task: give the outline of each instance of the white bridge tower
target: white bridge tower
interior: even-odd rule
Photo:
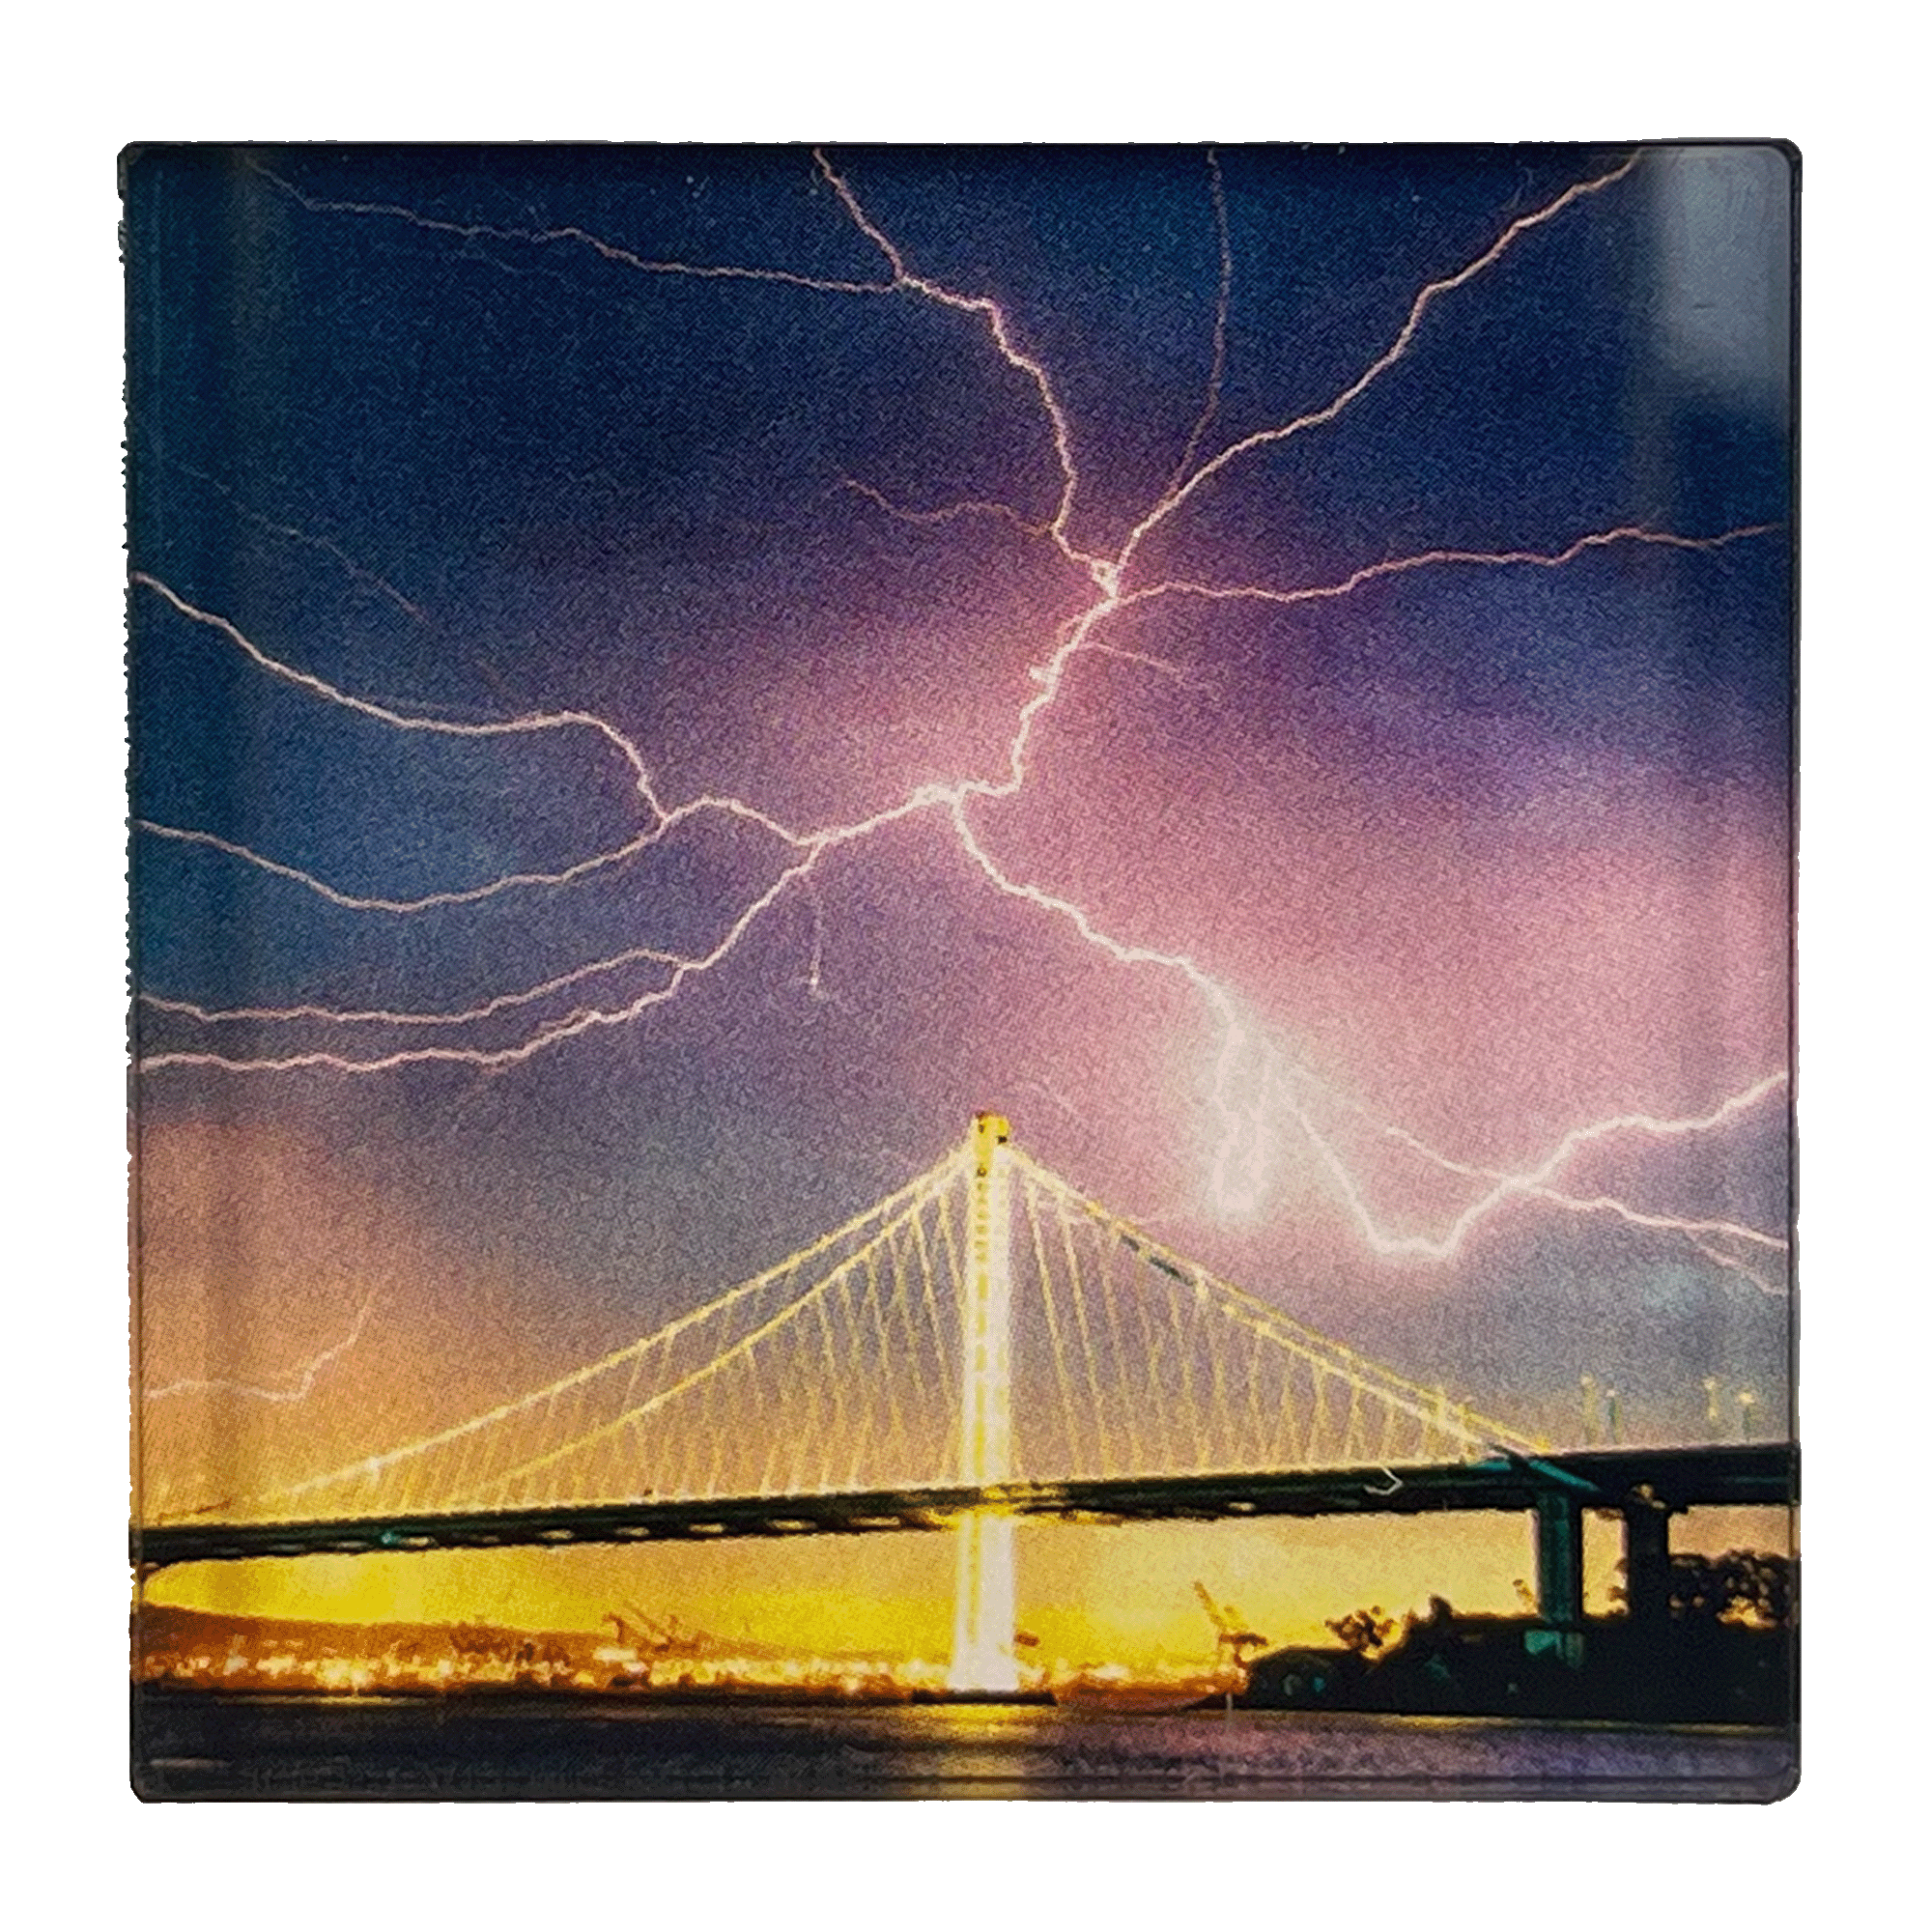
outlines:
[[[974,1118],[967,1264],[961,1296],[962,1383],[958,1478],[963,1485],[981,1487],[1006,1483],[1012,1475],[1011,1390],[1010,1159],[1009,1121],[996,1114],[981,1113]],[[958,1524],[954,1629],[950,1683],[953,1690],[998,1692],[1015,1690],[1020,1683],[1014,1649],[1015,1608],[1014,1520],[989,1507],[969,1513]]]

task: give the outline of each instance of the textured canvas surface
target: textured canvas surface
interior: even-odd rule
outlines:
[[[126,156],[135,1039],[134,1786],[146,1796],[1780,1796],[1797,1776],[1788,1164],[1794,156],[1773,144],[1635,148],[141,148]]]

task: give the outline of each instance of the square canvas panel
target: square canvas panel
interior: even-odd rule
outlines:
[[[135,1134],[132,1782],[144,1798],[1526,1795],[1774,1799],[1796,1781],[1788,1070],[1795,155],[1775,143],[1521,148],[142,147],[127,153]]]

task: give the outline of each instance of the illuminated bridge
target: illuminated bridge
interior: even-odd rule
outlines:
[[[982,1114],[964,1147],[861,1216],[626,1348],[460,1423],[321,1473],[270,1467],[252,1495],[183,1515],[160,1509],[131,1535],[136,1565],[325,1553],[951,1530],[958,1545],[952,1679],[961,1688],[1002,1690],[1015,1685],[1013,1529],[1023,1518],[1100,1522],[1468,1510],[1534,1513],[1540,1616],[1558,1632],[1581,1624],[1581,1516],[1592,1509],[1623,1517],[1632,1616],[1664,1613],[1670,1514],[1693,1505],[1794,1503],[1797,1461],[1790,1444],[1552,1451],[1545,1444],[1326,1338],[1155,1242],[1010,1146],[1005,1121]]]

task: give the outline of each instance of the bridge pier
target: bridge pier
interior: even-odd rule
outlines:
[[[1669,1539],[1670,1505],[1656,1496],[1646,1485],[1627,1497],[1621,1512],[1624,1529],[1626,1599],[1631,1625],[1654,1631],[1667,1625],[1669,1618],[1670,1561]]]
[[[1582,1504],[1577,1493],[1552,1489],[1540,1495],[1534,1511],[1538,1614],[1547,1631],[1538,1650],[1554,1650],[1567,1664],[1579,1665],[1582,1659]]]

